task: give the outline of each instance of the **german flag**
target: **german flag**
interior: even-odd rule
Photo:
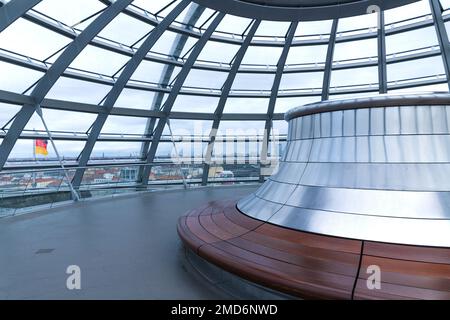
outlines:
[[[35,142],[35,155],[39,155],[38,154],[46,156],[48,155],[47,144],[48,146],[48,141],[45,139],[36,139]]]

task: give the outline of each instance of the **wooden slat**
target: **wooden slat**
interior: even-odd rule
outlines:
[[[275,226],[267,223],[254,230],[256,232],[271,236],[275,238],[284,239],[294,243],[305,245],[312,247],[322,248],[335,251],[339,251],[360,254],[361,250],[361,241],[326,236],[307,233]]]
[[[221,241],[221,239],[217,237],[202,226],[199,222],[199,218],[197,217],[187,217],[186,222],[186,224],[190,232],[205,243],[207,244],[215,242]]]
[[[348,276],[355,277],[358,271],[359,257],[355,255],[350,263],[339,261],[340,260],[312,257],[311,255],[293,254],[288,252],[267,247],[240,237],[229,240],[228,242],[236,246],[251,252],[261,255],[306,268],[314,270],[318,270],[326,272],[340,274]]]
[[[337,288],[331,288],[328,286],[322,286],[318,284],[305,283],[297,279],[286,278],[286,274],[281,270],[275,270],[248,260],[238,259],[234,256],[226,252],[220,250],[210,245],[206,245],[199,248],[199,255],[205,259],[228,271],[236,274],[244,278],[267,287],[296,296],[306,299],[349,299],[350,295],[347,291]]]
[[[247,233],[251,231],[250,230],[246,228],[236,224],[228,219],[223,213],[219,214],[213,215],[211,217],[215,224],[230,234],[231,234],[235,237],[239,237],[242,236]]]
[[[367,287],[366,280],[362,279],[358,279],[357,287],[354,298],[357,299],[416,299],[424,300],[422,299],[437,300],[450,300],[450,294],[449,292],[433,290],[402,285],[387,283],[381,283],[381,290],[369,290]]]
[[[269,235],[263,234],[256,232],[250,232],[241,237],[245,239],[263,245],[267,247],[294,254],[313,258],[337,261],[343,263],[355,265],[354,264],[359,264],[360,254],[350,253],[315,247],[311,247],[306,244],[299,244],[299,243],[272,237]]]
[[[450,264],[450,250],[447,248],[443,248],[423,247],[403,245],[371,242],[365,242],[364,249],[364,254],[367,255],[390,258],[406,260],[427,262],[447,264]]]
[[[227,240],[235,237],[235,235],[226,231],[226,230],[218,226],[212,219],[211,215],[206,216],[205,214],[205,216],[201,216],[199,217],[199,221],[203,228],[216,237],[222,240]]]

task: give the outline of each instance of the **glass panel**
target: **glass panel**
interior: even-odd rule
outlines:
[[[377,27],[378,19],[378,18],[377,14],[366,14],[364,15],[356,16],[339,19],[338,28],[337,27],[337,32],[343,32],[360,29],[367,29]]]
[[[242,73],[238,73],[233,84],[232,89],[235,90],[269,90],[273,87],[274,75],[272,74],[258,74]]]
[[[314,96],[310,97],[296,97],[282,98],[278,97],[276,102],[275,109],[275,113],[284,113],[287,111],[296,107],[315,102],[319,102],[322,98],[319,96]]]
[[[89,197],[102,196],[113,193],[114,194],[118,192],[122,193],[127,191],[126,189],[113,189],[115,190],[98,189],[99,186],[106,187],[113,187],[118,185],[122,183],[132,183],[136,181],[138,176],[139,168],[138,166],[121,166],[113,167],[107,166],[109,167],[95,167],[86,169],[83,178],[82,182],[82,186],[90,185],[91,186],[96,186],[96,189],[89,189]],[[136,191],[131,189],[128,192]]]
[[[337,87],[365,85],[369,84],[373,86],[378,87],[378,67],[368,67],[364,68],[360,68],[341,70],[333,70],[331,74],[331,87]]]
[[[290,26],[289,22],[267,21],[262,21],[255,34],[255,36],[261,36],[266,37],[264,36],[273,37],[285,37],[288,30]]]
[[[168,161],[175,163],[203,163],[203,158],[207,148],[207,143],[199,141],[195,143],[192,143],[185,138],[181,141],[176,142],[176,151],[173,144],[168,138],[165,142],[159,142],[155,158],[155,162]]]
[[[135,80],[155,83],[159,83],[165,69],[167,65],[159,63],[152,62],[146,61],[142,61],[130,79]],[[175,67],[174,71],[170,79],[171,82],[182,68],[178,67]]]
[[[335,61],[354,60],[371,57],[375,57],[377,60],[378,51],[377,53],[378,48],[377,39],[367,39],[365,40],[355,41],[339,43],[336,43],[335,48],[333,60]]]
[[[374,96],[374,93],[366,92],[362,93],[358,93],[340,94],[330,94],[329,100],[348,99],[352,99],[364,97],[370,97]]]
[[[76,132],[81,133],[85,133],[89,129],[91,125],[95,120],[97,116],[96,114],[64,111],[48,109],[43,109],[44,118],[50,131],[57,131],[74,133]],[[35,113],[27,124],[24,130],[37,130],[45,133],[45,129],[39,116]]]
[[[111,89],[111,86],[104,85],[85,81],[77,80],[65,77],[61,77],[55,84],[47,95],[47,98],[63,100],[67,100],[71,101],[84,103],[97,104],[108,94]]]
[[[386,37],[386,54],[388,55],[396,53],[403,52],[411,50],[433,46],[438,46],[438,41],[435,29],[434,27],[428,27],[406,32],[404,32],[392,35]]]
[[[180,36],[176,33],[171,31],[167,31],[163,33],[163,34],[151,49],[151,53],[152,52],[160,53],[166,55],[171,54],[172,50],[177,43],[177,38]],[[196,43],[198,39],[192,37],[188,37],[185,45],[181,51],[178,57],[183,57]]]
[[[385,23],[388,24],[393,23],[399,21],[410,19],[427,14],[431,12],[429,4],[427,0],[422,0],[417,2],[396,8],[385,11]]]
[[[227,135],[236,136],[244,135],[245,136],[249,135],[250,136],[261,135],[262,137],[264,131],[265,123],[264,121],[226,121],[222,120],[219,125],[218,134],[223,136]]]
[[[148,91],[132,89],[127,89],[127,88],[122,91],[114,107],[119,107],[137,109],[143,109],[150,110],[154,100],[156,96],[160,94],[165,95],[162,93],[152,92]],[[166,99],[162,99],[162,103],[163,101]]]
[[[254,46],[250,46],[247,50],[242,62],[242,64],[255,65],[277,65],[283,49],[282,47],[268,47]]]
[[[21,106],[8,104],[4,103],[0,103],[0,129],[4,127],[16,114],[21,108]],[[7,127],[11,126],[9,124]]]
[[[21,162],[26,161],[30,161],[34,162],[37,161],[41,163],[46,162],[57,164],[58,162],[57,158],[52,145],[49,140],[47,146],[48,154],[47,156],[41,155],[34,155],[34,139],[19,139],[12,150],[8,159],[9,164],[19,161]],[[79,154],[82,150],[85,144],[85,141],[69,141],[55,140],[55,144],[61,157],[63,157],[65,161],[74,161]],[[48,139],[47,135],[43,134],[41,138]]]
[[[268,106],[269,102],[269,99],[263,98],[228,98],[224,109],[224,113],[254,113],[259,114],[257,113],[263,114],[267,113]]]
[[[214,113],[217,107],[219,101],[218,97],[195,96],[187,95],[178,95],[173,107],[172,111],[177,112],[189,112],[210,113]]]
[[[99,36],[130,46],[136,42],[149,32],[155,28],[147,23],[146,23],[131,17],[123,13],[121,13],[111,21],[99,34]]]
[[[143,118],[120,116],[115,116],[109,115],[101,131],[102,135],[115,134],[129,134],[142,136],[145,131],[147,120],[147,118]]]
[[[7,50],[40,60],[44,60],[66,45],[71,42],[71,40],[47,29],[21,18],[0,33],[0,47]]]
[[[43,76],[43,73],[22,67],[17,66],[12,64],[6,63],[0,61],[0,75],[4,76],[0,76],[0,90],[12,91],[17,93],[21,93],[27,89]]]
[[[304,64],[317,63],[321,63],[325,62],[326,58],[327,50],[328,46],[326,45],[314,46],[299,46],[290,48],[286,63],[288,65]]]
[[[388,81],[395,81],[407,79],[417,78],[430,76],[441,75],[445,74],[442,58],[438,56],[439,57],[434,57],[422,59],[414,61],[408,61],[399,63],[387,64],[387,71]]]
[[[260,141],[249,139],[254,137],[246,134],[244,140],[244,135],[240,135],[238,139],[234,140],[230,138],[224,142],[220,139],[216,140],[214,147],[214,151],[212,157],[214,162],[218,163],[233,164],[237,162],[242,163],[249,162],[255,164],[258,162],[258,158],[260,155],[262,143],[262,137]],[[215,170],[216,172],[214,175],[215,178],[220,178],[221,176],[217,174],[223,170]]]
[[[283,74],[282,79],[280,85],[280,90],[304,89],[309,88],[321,88],[323,83],[323,72],[308,72],[306,73],[289,73]]]
[[[158,145],[157,150],[155,156],[155,162],[160,161],[176,161],[176,155],[173,147],[173,143],[171,142],[163,142],[161,141]]]
[[[161,10],[171,3],[174,0],[154,0],[150,1],[146,0],[133,0],[133,5],[137,6],[154,14]]]
[[[47,15],[70,26],[71,26],[77,23],[95,13],[105,8],[105,5],[100,2],[101,1],[91,0],[63,1],[58,0],[44,0],[34,7],[34,9]]]
[[[128,62],[130,58],[126,56],[102,49],[89,45],[82,51],[72,63],[69,67],[83,70],[102,74],[112,76]]]
[[[206,29],[210,24],[213,20],[213,18],[210,19],[210,17],[216,12],[213,10],[208,8],[204,8],[204,12],[195,24],[195,27],[199,28],[201,27],[204,29]]]
[[[121,142],[115,141],[113,142],[97,141],[95,145],[91,155],[90,160],[109,160],[113,159],[118,160],[134,159],[139,157],[142,143],[140,142]]]
[[[277,121],[273,121],[273,133],[276,137],[278,136],[285,135],[283,136],[287,135],[288,131],[288,122],[283,120],[279,120]]]
[[[174,119],[170,119],[170,125],[172,130],[172,134],[177,138],[181,138],[185,136],[189,138],[193,135],[199,137],[203,136],[208,137],[210,133],[212,126],[212,121],[206,120],[192,120]],[[170,140],[170,133],[169,128],[167,124],[164,130],[163,135],[167,136]]]
[[[220,72],[203,70],[192,69],[189,73],[184,83],[183,87],[189,87],[206,88],[217,89],[221,89],[226,79],[227,79],[228,73],[224,72]]]
[[[197,60],[220,62],[224,63],[229,64],[236,54],[240,47],[241,46],[223,43],[215,41],[209,41],[205,46],[202,51]]]
[[[240,35],[244,33],[244,32],[252,21],[251,19],[239,17],[231,15],[226,15],[216,29],[216,31],[220,31],[228,33],[236,34]]]
[[[450,8],[450,0],[440,0],[441,6],[442,6],[444,10],[446,10]]]
[[[449,89],[448,84],[444,83],[440,84],[439,84],[424,86],[418,86],[410,88],[391,90],[387,91],[390,93],[399,94],[404,93],[408,93],[429,92],[443,92],[448,93]]]
[[[310,21],[300,22],[296,30],[295,36],[298,37],[317,35],[322,35],[329,34],[331,30],[332,24],[332,20],[326,20],[322,21]]]

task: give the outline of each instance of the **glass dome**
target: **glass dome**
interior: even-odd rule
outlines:
[[[450,45],[447,32],[450,25],[450,0],[403,1],[404,5],[366,14],[350,15],[323,20],[274,21],[237,16],[208,5],[208,1],[134,0],[85,0],[71,1],[51,0],[3,1],[0,8],[0,197],[64,191],[70,198],[69,188],[80,197],[153,188],[255,182],[262,181],[275,170],[286,140],[287,128],[283,113],[294,107],[319,101],[389,93],[430,92],[449,92]],[[43,141],[46,151],[40,154],[36,148]]]

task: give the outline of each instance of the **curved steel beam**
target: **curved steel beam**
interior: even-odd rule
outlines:
[[[34,102],[32,107],[24,105],[18,113],[0,147],[0,170],[2,170],[10,153],[21,133],[39,105],[56,82],[74,60],[81,52],[103,28],[134,0],[119,0],[115,2],[103,12],[80,34],[76,38],[63,52],[40,80],[30,95]]]
[[[40,0],[14,0],[16,1],[11,1],[0,7],[0,33],[2,31],[36,5],[42,1]]]
[[[77,170],[73,179],[73,184],[75,188],[80,187],[85,170],[84,168],[87,164],[93,149],[110,112],[128,82],[146,55],[178,15],[189,5],[190,1],[188,0],[184,0],[176,6],[167,16],[150,34],[129,61],[122,72],[109,93],[103,105],[104,112],[98,115],[93,125],[87,141],[81,153],[79,161],[79,166],[83,168]]]
[[[41,104],[41,108],[55,110],[79,112],[90,114],[98,114],[103,112],[103,107],[96,104],[83,103],[77,102],[54,99],[44,99]],[[110,115],[135,117],[142,118],[162,118],[166,116],[162,111],[157,110],[134,109],[118,107],[114,107],[111,111]],[[31,108],[34,108],[32,99],[30,96],[12,92],[0,90],[0,102],[8,104],[23,105],[25,104]],[[266,113],[228,113],[223,115],[223,120],[236,121],[261,121],[266,120]],[[172,119],[191,120],[205,120],[214,121],[214,113],[180,112],[171,112],[170,117]],[[275,120],[284,120],[284,114],[278,113],[273,115]],[[5,106],[0,106],[0,112],[9,107]]]
[[[263,143],[261,151],[261,166],[265,165],[267,160],[268,154],[269,139],[272,128],[275,106],[278,95],[280,85],[282,77],[286,62],[289,52],[291,44],[295,35],[296,30],[298,26],[298,22],[293,22],[290,27],[285,43],[282,53],[278,62],[277,71],[272,88],[271,95],[269,103],[268,112],[268,117],[265,124],[265,127]],[[263,175],[260,175],[260,181],[263,182]]]
[[[325,5],[319,1],[310,1],[311,5],[307,6],[299,4],[288,6],[275,5],[272,1],[257,1],[263,4],[252,3],[244,0],[223,0],[219,1],[203,0],[193,0],[201,5],[230,14],[256,19],[278,21],[311,21],[342,18],[359,15],[366,14],[369,6],[377,5],[381,10],[385,10],[415,2],[420,0],[362,0],[347,2],[339,1],[335,1],[335,4]],[[293,0],[288,2],[293,4]]]
[[[448,35],[442,15],[442,8],[439,0],[429,0],[432,14],[437,35],[439,43],[441,50],[444,67],[447,78],[447,82],[450,89],[450,45]]]
[[[387,82],[387,68],[386,45],[386,37],[385,26],[384,11],[379,12],[378,41],[378,61],[379,83],[379,93],[383,94],[387,93],[388,89]]]
[[[205,162],[203,166],[202,185],[206,185],[208,180],[209,170],[216,137],[219,126],[223,115],[223,111],[231,89],[240,66],[250,44],[261,22],[260,20],[256,20],[253,24],[248,33],[242,45],[237,53],[234,61],[225,83],[224,83],[218,105],[214,113],[214,119],[211,131],[210,132],[210,142],[208,143],[207,150],[205,156]]]
[[[224,17],[226,13],[218,13],[198,42],[196,44],[180,72],[177,77],[172,89],[164,105],[162,110],[166,115],[166,117],[160,119],[156,127],[154,137],[146,159],[147,164],[152,163],[154,159],[160,139],[174,103],[193,65],[206,44],[217,27]],[[146,186],[148,182],[151,166],[146,166],[143,172],[141,183],[141,185]]]
[[[326,59],[326,63],[324,75],[323,79],[322,92],[322,101],[328,100],[329,96],[331,77],[333,62],[334,51],[336,40],[338,23],[338,19],[334,19],[332,25]]]

